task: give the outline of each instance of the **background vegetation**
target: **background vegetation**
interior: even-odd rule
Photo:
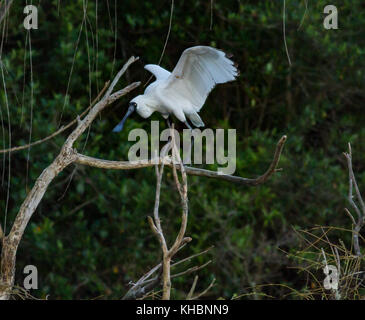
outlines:
[[[254,177],[263,172],[271,161],[276,141],[285,133],[289,137],[279,166],[284,169],[263,186],[250,188],[199,177],[189,177],[190,215],[187,234],[194,239],[179,255],[185,257],[214,245],[214,250],[194,260],[199,264],[214,260],[199,272],[198,291],[207,287],[214,276],[218,280],[206,298],[230,298],[241,295],[247,298],[262,298],[265,294],[279,298],[288,297],[289,289],[284,286],[259,286],[269,284],[283,284],[302,292],[312,285],[304,274],[292,268],[299,263],[284,252],[296,252],[300,243],[296,231],[318,225],[351,228],[351,222],[344,212],[348,183],[345,158],[341,155],[350,140],[354,154],[354,169],[361,189],[365,190],[365,114],[364,110],[365,58],[365,6],[363,1],[308,1],[308,11],[305,1],[286,1],[286,29],[288,49],[292,65],[288,61],[283,40],[283,1],[195,1],[175,1],[169,39],[160,65],[171,70],[185,48],[202,43],[232,52],[242,74],[237,81],[217,87],[209,97],[201,115],[208,128],[237,128],[237,176]],[[72,120],[85,109],[103,86],[133,54],[141,59],[129,69],[119,86],[139,80],[144,84],[151,75],[143,69],[143,64],[159,62],[168,30],[171,10],[171,1],[59,1],[32,1],[39,8],[39,29],[27,32],[23,27],[25,1],[16,1],[11,8],[9,20],[1,27],[3,78],[0,93],[2,131],[0,148],[10,147],[9,130],[11,130],[11,146],[22,145],[45,137]],[[28,227],[18,252],[17,281],[21,286],[24,276],[22,272],[25,265],[35,264],[39,272],[39,289],[31,293],[40,298],[118,298],[127,292],[129,282],[137,279],[160,260],[159,245],[149,228],[146,217],[152,213],[155,189],[154,168],[131,171],[108,171],[73,165],[66,169],[51,186]],[[25,196],[38,176],[58,152],[65,138],[67,132],[45,143],[17,153],[2,155],[0,197],[1,224],[8,230]],[[124,114],[129,98],[143,91],[142,87],[106,110],[77,147],[88,155],[109,159],[126,159],[130,144],[127,140],[128,130],[138,127],[150,129],[150,122],[134,116],[120,135],[110,132]],[[162,188],[161,213],[167,234],[175,235],[179,221],[179,201],[169,169]],[[326,4],[336,4],[339,14],[339,30],[325,30],[323,9]],[[183,298],[194,280],[192,275],[173,280],[172,298]],[[340,234],[343,240],[350,244],[349,234]]]

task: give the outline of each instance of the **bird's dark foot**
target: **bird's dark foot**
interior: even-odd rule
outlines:
[[[190,130],[192,134],[193,129],[187,121],[184,122],[186,126],[190,129]],[[194,137],[195,136],[191,135],[191,149],[193,148],[194,144]]]
[[[167,117],[166,119],[166,123],[169,128],[171,128],[171,124],[170,117]]]
[[[187,121],[185,121],[184,123],[190,130],[194,130],[193,129]]]
[[[166,119],[166,123],[169,129],[170,128],[171,130],[172,127],[170,119],[170,117],[167,117]],[[168,143],[171,142],[172,138],[173,137],[169,136],[168,141]]]

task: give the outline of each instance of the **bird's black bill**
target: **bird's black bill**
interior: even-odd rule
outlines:
[[[125,122],[128,117],[135,111],[136,107],[134,105],[130,105],[127,112],[124,117],[121,121],[113,130],[113,132],[119,132],[123,129],[124,125]]]

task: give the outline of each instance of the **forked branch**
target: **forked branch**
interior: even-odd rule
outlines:
[[[170,270],[171,264],[171,259],[181,247],[191,239],[184,236],[187,224],[188,208],[187,185],[187,175],[193,175],[214,178],[249,186],[255,186],[263,183],[269,179],[277,169],[278,162],[286,140],[286,136],[282,137],[277,144],[274,157],[267,171],[256,179],[249,179],[237,176],[225,175],[212,171],[184,166],[174,143],[173,151],[179,160],[178,165],[169,157],[164,154],[156,160],[131,162],[125,161],[112,161],[94,158],[80,154],[73,147],[75,142],[91,124],[99,113],[112,103],[139,86],[139,82],[132,83],[123,89],[113,93],[115,86],[128,67],[139,58],[131,57],[118,73],[108,88],[103,96],[94,106],[90,107],[74,121],[66,127],[68,128],[77,123],[76,127],[67,138],[58,155],[54,160],[41,174],[38,178],[22,204],[8,235],[2,234],[2,243],[0,277],[0,300],[10,298],[14,282],[16,255],[18,247],[28,223],[43,197],[49,185],[59,173],[72,163],[107,169],[115,169],[126,170],[160,165],[162,168],[156,170],[157,176],[157,191],[160,192],[163,170],[165,165],[173,168],[174,177],[181,200],[182,206],[181,226],[175,241],[169,249],[164,237],[158,214],[159,202],[159,193],[156,199],[154,219],[150,218],[150,225],[160,241],[164,258],[162,265],[163,291],[163,298],[168,300],[170,296],[171,280]],[[51,136],[33,144],[41,143],[64,131],[67,128],[62,128]],[[4,150],[4,152],[10,152],[30,147],[31,145],[17,147],[13,150]],[[181,183],[177,176],[176,169],[181,172]],[[197,270],[202,267],[195,268],[192,272]],[[80,119],[85,113],[85,117]]]
[[[114,93],[113,92],[115,86],[128,67],[139,58],[131,57],[128,61],[118,73],[112,82],[102,99],[93,106],[82,120],[78,118],[76,127],[68,137],[63,145],[59,154],[55,159],[41,174],[36,181],[32,189],[27,196],[20,208],[13,225],[8,235],[3,235],[2,244],[0,278],[0,300],[5,299],[9,299],[14,282],[15,267],[16,259],[16,253],[26,227],[29,221],[43,197],[49,185],[58,174],[65,168],[77,159],[77,152],[73,147],[74,142],[80,137],[91,124],[97,115],[109,105],[121,97],[137,87],[140,83],[136,82]]]
[[[358,186],[353,170],[352,161],[352,152],[350,143],[349,142],[348,147],[349,150],[348,153],[344,153],[347,163],[349,174],[349,189],[348,200],[350,204],[355,211],[357,215],[357,219],[355,219],[348,209],[345,209],[346,213],[348,214],[352,221],[354,226],[353,233],[353,238],[355,254],[360,257],[361,255],[361,251],[359,241],[359,234],[361,230],[365,223],[365,205]],[[353,189],[355,189],[355,195],[353,195]],[[357,200],[358,204],[354,201]]]
[[[172,149],[172,158],[177,159],[181,169],[182,184],[177,177],[174,160],[172,163],[174,172],[175,183],[181,199],[182,212],[180,229],[173,245],[169,249],[162,229],[159,214],[159,204],[160,198],[162,177],[163,175],[164,163],[161,164],[161,168],[159,169],[156,163],[156,176],[157,180],[156,187],[156,194],[154,212],[154,218],[148,217],[148,219],[151,229],[158,239],[160,243],[163,255],[162,264],[163,300],[169,300],[171,292],[171,260],[172,258],[183,244],[187,225],[188,215],[188,199],[187,194],[188,190],[187,183],[187,176],[176,146],[175,137],[173,133],[173,126],[172,128],[171,141],[165,145],[162,151],[162,157],[164,159],[169,149]]]

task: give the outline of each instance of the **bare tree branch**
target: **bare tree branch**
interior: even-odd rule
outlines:
[[[110,83],[109,81],[105,83],[104,87],[88,108],[75,119],[65,126],[63,126],[56,131],[52,134],[42,139],[36,141],[29,144],[0,150],[0,154],[5,153],[13,152],[23,150],[29,148],[47,141],[55,137],[69,128],[75,124],[78,123],[79,119],[85,115],[100,98],[108,87]]]
[[[55,159],[40,175],[21,206],[9,234],[3,236],[3,245],[1,255],[1,270],[0,279],[1,287],[6,289],[0,290],[0,300],[5,299],[9,299],[14,282],[15,265],[17,249],[27,225],[29,221],[43,197],[49,185],[56,176],[65,168],[77,159],[77,152],[73,147],[74,143],[91,124],[95,118],[103,109],[122,96],[134,89],[140,84],[139,82],[133,83],[125,88],[112,94],[113,89],[120,78],[129,66],[139,58],[131,57],[118,73],[109,87],[106,93],[103,97],[95,106],[91,108],[87,115],[82,120],[80,119],[77,126],[68,137],[63,145],[59,154]]]
[[[194,278],[194,280],[191,288],[187,296],[186,300],[191,300],[192,297],[194,293],[198,279],[198,275],[197,274]]]
[[[215,247],[213,246],[210,247],[198,253],[192,255],[188,257],[178,261],[173,264],[172,263],[172,267],[174,267],[185,262],[190,260],[196,257],[204,254],[211,250],[211,249]]]
[[[78,153],[76,163],[95,167],[109,169],[127,170],[148,167],[155,165],[156,169],[156,191],[154,211],[154,219],[148,217],[149,224],[153,232],[157,237],[160,243],[164,256],[163,262],[152,269],[135,284],[122,299],[136,299],[145,295],[151,290],[160,284],[162,276],[164,281],[163,299],[169,299],[169,294],[171,287],[171,279],[180,276],[199,270],[209,264],[211,261],[201,266],[195,266],[177,274],[171,275],[170,268],[176,265],[194,257],[192,256],[176,263],[171,266],[171,258],[176,252],[176,248],[179,248],[179,243],[183,242],[187,221],[187,190],[186,175],[189,174],[216,178],[245,185],[254,186],[265,182],[276,170],[287,136],[283,136],[279,141],[276,148],[273,160],[268,169],[263,175],[255,179],[248,179],[234,176],[222,175],[212,171],[201,169],[183,166],[175,144],[173,146],[173,151],[181,163],[177,164],[170,157],[166,156],[166,152],[170,147],[170,143],[166,144],[161,152],[161,156],[157,160],[156,165],[156,156],[153,160],[132,162],[128,161],[110,161],[86,156]],[[172,167],[173,171],[174,180],[182,200],[183,210],[182,220],[180,230],[173,246],[168,251],[168,249],[161,225],[158,211],[160,199],[160,191],[164,165]],[[183,185],[181,185],[175,169],[182,170]],[[152,279],[148,279],[155,271],[159,271],[159,275]],[[161,271],[161,265],[166,270],[165,277]],[[159,170],[157,164],[162,165]]]
[[[185,166],[184,169],[187,175],[200,176],[218,179],[243,185],[250,186],[256,186],[264,183],[276,172],[282,151],[286,141],[287,137],[284,136],[278,141],[273,159],[267,171],[262,175],[257,178],[251,179],[237,176],[221,174],[215,171]],[[79,164],[105,169],[126,170],[135,169],[154,166],[158,161],[158,164],[163,164],[172,167],[174,166],[170,157],[161,157],[157,159],[136,161],[114,161],[95,158],[80,154],[77,154],[75,162]],[[180,164],[176,164],[176,169],[181,170]]]
[[[144,275],[135,283],[133,285],[123,297],[122,300],[134,299],[138,299],[146,295],[151,291],[157,286],[161,284],[162,268],[162,261]],[[188,269],[182,272],[171,275],[171,278],[175,278],[195,272],[203,268],[209,264],[211,261],[210,259],[208,262],[200,266],[195,266]],[[214,247],[210,247],[203,251],[180,260],[170,265],[172,269],[173,268],[187,261],[189,261],[196,257],[206,253]],[[184,247],[186,243],[190,242],[193,239],[186,237],[180,246],[179,251]],[[158,275],[151,279],[149,279],[155,272],[158,272]]]
[[[162,281],[163,285],[163,299],[170,299],[171,283],[171,278],[176,277],[196,271],[206,266],[209,262],[201,266],[196,266],[182,272],[170,275],[172,258],[191,238],[185,237],[188,218],[188,197],[187,174],[192,175],[210,177],[249,186],[255,186],[265,182],[275,172],[286,140],[286,136],[282,137],[277,144],[274,157],[267,171],[261,176],[255,179],[249,179],[236,176],[226,175],[207,170],[184,166],[176,146],[174,133],[171,135],[172,140],[164,146],[156,165],[156,160],[130,162],[124,161],[111,161],[89,157],[78,153],[73,147],[75,142],[91,124],[99,113],[103,111],[106,107],[138,86],[139,82],[132,83],[123,89],[112,93],[120,78],[131,64],[139,58],[131,57],[118,73],[107,90],[106,86],[96,100],[106,91],[104,95],[95,105],[89,108],[66,127],[60,129],[50,136],[32,144],[1,151],[10,152],[41,143],[55,136],[77,122],[76,128],[69,134],[58,155],[54,160],[40,175],[21,206],[10,231],[8,235],[3,234],[2,245],[0,275],[0,300],[10,298],[14,282],[16,255],[18,247],[28,223],[43,197],[49,185],[57,175],[69,165],[75,163],[108,169],[129,169],[156,166],[156,195],[154,213],[154,218],[149,217],[149,223],[152,230],[160,242],[163,254],[162,264],[149,272],[131,292],[131,296],[135,297],[141,292],[147,292]],[[160,193],[163,171],[165,165],[173,168],[175,183],[180,195],[182,208],[180,229],[173,244],[169,249],[163,233],[159,216],[159,209]],[[170,146],[173,150],[172,158],[166,156]],[[159,274],[153,279],[147,279],[158,270]],[[177,170],[181,172],[181,182],[178,177]],[[178,164],[173,160],[178,159]],[[80,119],[85,113],[85,117]]]
[[[353,233],[353,237],[355,254],[360,257],[361,255],[361,251],[359,241],[359,234],[361,230],[365,223],[365,207],[363,199],[360,192],[353,170],[352,163],[352,152],[350,142],[348,145],[349,150],[348,153],[344,153],[345,159],[346,157],[348,167],[349,175],[349,189],[348,200],[351,205],[357,214],[357,220],[356,222],[353,216],[347,208],[345,211],[350,217],[354,226]],[[354,199],[353,190],[353,186],[355,189],[355,194],[356,198],[360,205],[360,209]]]
[[[171,277],[174,278],[189,274],[193,272],[195,272],[199,270],[204,268],[212,262],[212,260],[210,260],[205,263],[199,266],[198,265],[191,267],[186,270],[172,275]]]
[[[175,178],[175,182],[180,194],[182,206],[182,218],[179,232],[173,244],[169,250],[161,226],[159,215],[159,207],[161,183],[163,174],[164,162],[162,162],[160,170],[157,163],[156,166],[156,192],[154,212],[154,220],[149,216],[149,223],[153,232],[159,240],[163,254],[162,267],[162,273],[163,291],[162,300],[169,300],[171,291],[171,260],[183,243],[187,224],[188,209],[187,186],[187,177],[178,151],[176,145],[174,132],[173,130],[174,126],[172,126],[171,131],[172,140],[165,145],[161,154],[161,158],[165,158],[170,146],[172,150],[172,159],[176,157],[179,163],[180,163],[182,179],[182,184],[180,183],[178,178]],[[175,162],[173,160],[171,165],[175,166]]]
[[[208,287],[203,291],[197,295],[193,297],[189,298],[192,300],[196,300],[198,299],[207,293],[213,286],[216,280],[215,278],[214,278]]]

